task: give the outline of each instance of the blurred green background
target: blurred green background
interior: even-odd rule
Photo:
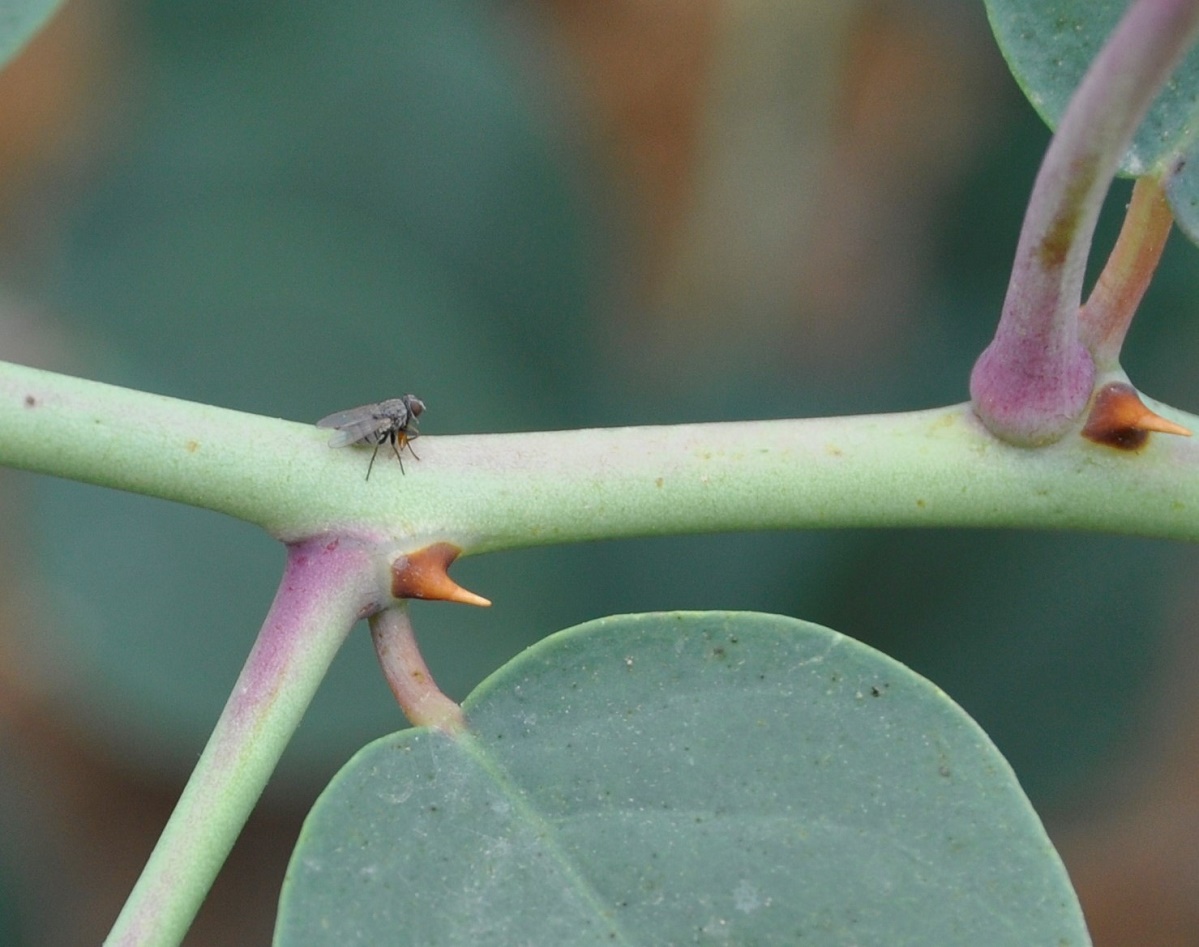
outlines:
[[[264,3],[242,0],[83,0],[69,5],[0,80],[0,287],[0,356],[175,396],[299,420],[413,391],[428,404],[421,431],[439,434],[906,410],[965,400],[970,365],[994,329],[1026,197],[1049,134],[1018,93],[990,38],[981,4],[918,0],[742,4],[712,0]],[[1199,830],[1194,740],[1199,709],[1187,694],[1195,567],[1192,549],[1162,542],[1036,533],[856,532],[667,538],[526,551],[459,562],[454,577],[496,603],[489,611],[416,603],[416,626],[435,676],[457,698],[519,649],[557,629],[604,614],[655,609],[746,608],[810,618],[873,644],[930,677],[978,719],[1008,757],[1067,857],[1099,944],[1199,943],[1199,858],[1174,841]],[[0,480],[0,623],[0,928],[2,944],[96,942],[107,928],[216,718],[273,595],[284,554],[254,528],[207,513],[54,480],[7,473]],[[359,745],[403,725],[361,628],[334,667],[189,944],[265,942],[286,854],[307,804]],[[1199,258],[1176,236],[1126,347],[1125,368],[1147,393],[1194,411]],[[1129,185],[1120,182],[1100,228],[1098,260],[1113,240]]]

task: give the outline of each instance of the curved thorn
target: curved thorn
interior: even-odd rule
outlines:
[[[1114,382],[1104,386],[1097,393],[1081,435],[1092,441],[1121,450],[1136,451],[1145,445],[1151,432],[1185,436],[1192,436],[1190,430],[1157,414],[1149,409],[1132,386],[1122,382]]]
[[[392,595],[396,598],[412,598],[448,601],[485,607],[491,605],[490,600],[462,588],[448,576],[448,568],[461,552],[459,548],[449,543],[441,542],[399,557],[392,564]]]

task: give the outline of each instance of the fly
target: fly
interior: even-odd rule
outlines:
[[[337,429],[329,443],[330,448],[362,444],[375,444],[366,477],[368,481],[379,448],[386,442],[390,443],[403,473],[402,450],[406,446],[419,461],[410,443],[419,435],[416,419],[425,409],[425,404],[411,393],[400,398],[386,400],[380,403],[365,405],[332,414],[316,422],[316,427]]]

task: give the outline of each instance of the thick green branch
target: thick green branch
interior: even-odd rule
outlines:
[[[371,479],[365,482],[366,452],[326,447],[327,433],[313,427],[184,402],[0,363],[0,463],[208,507],[260,524],[282,539],[293,540],[349,526],[394,536],[398,548],[415,549],[431,541],[449,540],[468,553],[603,538],[728,530],[900,526],[968,526],[1072,528],[1199,540],[1199,444],[1191,439],[1154,435],[1142,451],[1132,454],[1092,444],[1073,433],[1052,446],[1031,450],[1005,445],[983,428],[966,405],[890,415],[493,435],[420,438],[420,459],[402,476],[397,465],[377,463]],[[1164,415],[1195,429],[1199,418],[1161,407]],[[436,404],[430,406],[427,428],[436,428]]]

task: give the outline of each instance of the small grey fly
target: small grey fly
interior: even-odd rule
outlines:
[[[402,450],[406,446],[419,461],[410,443],[419,435],[416,419],[425,409],[424,403],[412,394],[406,394],[400,398],[387,400],[380,403],[365,405],[332,414],[315,423],[317,427],[336,429],[337,433],[329,441],[329,447],[340,447],[366,443],[375,445],[366,476],[368,480],[380,446],[386,442],[390,442],[403,474]]]

